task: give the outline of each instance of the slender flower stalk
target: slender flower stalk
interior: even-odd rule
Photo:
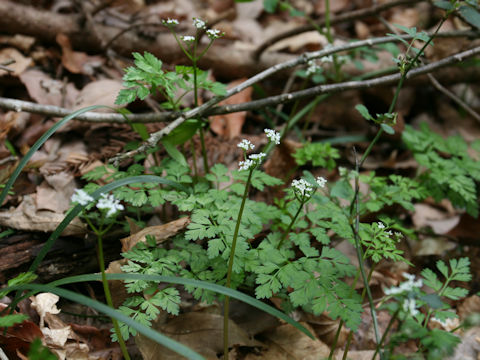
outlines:
[[[90,227],[95,233],[97,237],[97,254],[104,292],[106,302],[109,307],[113,309],[115,308],[113,303],[111,294],[105,272],[105,265],[103,249],[103,237],[110,229],[114,224],[113,220],[105,227],[105,220],[124,208],[117,199],[115,199],[113,195],[102,194],[101,198],[97,201],[96,208],[100,210],[101,214],[100,222],[99,226],[95,226],[89,217],[84,208],[82,212],[84,218]],[[131,360],[117,320],[112,317],[111,319],[118,342],[123,356],[125,360]],[[94,201],[96,200],[83,190],[76,189],[71,198],[71,202],[86,206]]]

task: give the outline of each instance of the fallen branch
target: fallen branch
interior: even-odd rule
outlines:
[[[397,6],[403,5],[414,4],[426,0],[398,0],[376,5],[368,8],[356,10],[344,13],[330,18],[330,24],[334,25],[376,15],[381,12]],[[276,35],[268,39],[258,46],[257,50],[255,51],[253,55],[255,59],[259,59],[263,52],[272,45],[286,38],[301,34],[302,33],[315,30],[315,26],[311,24],[308,24],[292,29]],[[324,27],[326,24],[325,18],[323,18],[314,24],[318,27]]]
[[[231,96],[275,74],[295,67],[306,63],[310,60],[319,58],[336,53],[355,49],[359,47],[377,45],[389,42],[395,42],[399,40],[391,37],[381,37],[379,38],[358,41],[314,52],[306,53],[292,60],[273,66],[250,78],[236,87],[229,90],[227,94],[223,97],[216,97],[217,101],[214,105],[222,100]],[[126,123],[128,122],[141,123],[164,122],[176,119],[182,114],[169,112],[125,115],[113,113],[97,113],[87,112],[75,118],[82,121],[93,122]],[[68,115],[73,111],[63,108],[50,105],[41,105],[30,102],[0,97],[0,108],[16,111],[23,111],[56,117],[63,117]],[[457,31],[453,32],[446,32],[437,34],[437,37],[469,37],[478,36],[478,32],[468,31]],[[228,113],[237,111],[233,105],[218,107],[211,111],[206,111],[201,115],[215,115],[223,113]],[[249,104],[261,102],[263,100],[237,105],[240,106],[250,106]],[[407,40],[411,39],[409,35],[404,35],[400,38]],[[363,88],[361,85],[356,88]],[[361,84],[364,82],[356,82]]]
[[[233,112],[249,110],[293,101],[299,99],[318,95],[322,93],[329,93],[362,88],[366,88],[375,86],[392,84],[400,80],[401,74],[394,74],[370,80],[360,81],[352,81],[335,84],[321,85],[288,94],[284,94],[242,104],[219,107],[222,112]],[[142,144],[136,149],[113,157],[110,161],[117,165],[121,161],[143,152],[150,148],[155,146],[162,138],[189,118],[206,115],[208,110],[225,98],[231,96],[249,86],[244,84],[254,81],[255,76],[236,87],[229,90],[226,96],[214,98],[202,105],[184,113],[179,117],[160,131],[151,134],[148,140]],[[409,72],[406,78],[410,79],[417,76],[431,72],[439,68],[454,64],[476,55],[480,53],[480,46],[472,49],[456,54],[427,65],[421,66]],[[209,112],[214,114],[216,109],[214,108]]]

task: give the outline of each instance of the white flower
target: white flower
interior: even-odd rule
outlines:
[[[386,234],[390,236],[394,235],[393,234],[391,230],[387,230],[389,231],[385,231]]]
[[[247,160],[239,162],[239,170],[241,171],[245,170],[249,170],[252,166],[253,164],[254,166],[254,161],[247,159]]]
[[[325,56],[321,58],[320,59],[321,62],[333,62],[333,58],[332,55],[327,55],[329,56]]]
[[[409,313],[412,316],[414,316],[418,314],[419,312],[416,308],[416,304],[415,299],[405,299],[403,303],[403,309],[404,311]]]
[[[320,188],[324,188],[326,183],[327,183],[327,180],[325,178],[321,177],[317,177],[316,182]]]
[[[245,151],[252,150],[256,147],[249,141],[250,140],[244,139],[239,143],[238,142],[237,147],[244,149]]]
[[[306,71],[307,76],[313,75],[313,74],[317,72],[320,68],[315,62],[314,60],[311,60],[307,62],[308,67]]]
[[[106,216],[109,217],[119,210],[123,210],[124,208],[117,199],[115,199],[113,195],[102,194],[102,196],[99,200],[96,206],[99,209],[108,209]]]
[[[193,26],[197,28],[198,29],[204,29],[206,26],[206,22],[198,18],[193,18]]]
[[[381,222],[377,222],[378,228],[381,229],[385,229],[385,225]]]
[[[90,202],[94,201],[94,198],[92,197],[83,190],[81,189],[76,189],[74,194],[72,195],[71,200],[73,202],[75,202],[81,205],[86,205]]]
[[[400,284],[399,287],[393,287],[384,291],[386,295],[394,295],[406,292],[410,292],[411,291],[415,288],[420,288],[424,285],[422,279],[415,281],[415,275],[403,272],[405,273],[401,274],[407,279],[407,281]]]
[[[187,36],[182,36],[181,39],[185,42],[191,42],[195,41],[195,37],[193,36],[185,35]]]
[[[302,196],[311,196],[311,191],[312,193],[313,189],[310,183],[303,179],[298,179],[300,180],[293,180],[291,185],[294,189],[294,190],[299,192]]]
[[[280,133],[272,129],[264,129],[264,133],[265,132],[268,139],[278,145],[279,143],[280,145],[280,140],[281,136]]]
[[[223,35],[220,31],[221,30],[215,29],[210,29],[206,31],[207,36],[212,40],[217,39]]]
[[[261,152],[257,154],[251,154],[249,157],[250,160],[255,161],[261,161],[266,155],[266,153]]]
[[[163,20],[163,22],[165,25],[169,25],[174,26],[179,24],[178,20],[169,18],[167,20]]]

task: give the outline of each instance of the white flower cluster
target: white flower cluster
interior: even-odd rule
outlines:
[[[92,197],[82,189],[76,189],[74,194],[72,195],[71,200],[73,202],[75,202],[83,206],[87,205],[90,202],[94,201],[94,198]]]
[[[210,29],[206,31],[207,36],[212,40],[214,40],[219,38],[224,35],[223,34],[220,30],[216,29]]]
[[[321,177],[317,177],[316,182],[320,188],[324,188],[327,182],[327,180],[325,178]]]
[[[385,225],[381,222],[377,222],[378,228],[381,229],[385,229]]]
[[[264,129],[264,131],[266,135],[269,140],[279,146],[281,137],[280,133],[272,129]]]
[[[108,209],[106,216],[109,217],[114,214],[118,211],[124,209],[124,206],[120,204],[119,200],[115,199],[113,195],[102,194],[102,198],[97,201],[96,207],[99,209]],[[70,200],[84,206],[89,203],[94,201],[94,198],[81,189],[76,189]]]
[[[162,22],[164,25],[171,26],[175,26],[179,24],[179,23],[177,19],[173,19],[169,18],[167,20],[163,20]]]
[[[253,154],[249,155],[248,159],[239,162],[239,169],[240,171],[247,170],[251,169],[252,166],[255,166],[261,162],[266,155],[265,153],[261,152],[257,154]]]
[[[415,288],[420,288],[424,285],[422,279],[415,281],[415,275],[403,272],[405,273],[401,274],[407,279],[407,281],[402,283],[397,287],[393,287],[385,290],[385,295],[395,295],[403,293],[412,291]]]
[[[309,60],[307,63],[308,66],[306,71],[306,75],[309,76],[310,76],[317,72],[320,68],[316,63],[314,60]]]
[[[415,316],[420,313],[419,312],[417,309],[417,307],[415,299],[405,299],[402,306],[404,311],[408,313],[412,316]]]
[[[313,189],[312,185],[308,182],[306,180],[302,179],[296,180],[297,179],[293,180],[291,185],[294,189],[294,190],[298,192],[303,196],[310,196]]]
[[[303,179],[298,179],[300,180],[293,180],[292,183],[292,187],[303,196],[305,196],[309,197],[312,195],[314,188],[313,190],[313,185]],[[321,177],[317,177],[316,179],[316,183],[320,188],[324,188],[327,182],[326,178]]]
[[[102,194],[102,198],[98,200],[96,207],[100,209],[106,209],[108,210],[106,215],[109,217],[118,211],[120,211],[124,209],[124,208],[117,199],[115,199],[113,195]]]
[[[244,139],[239,143],[237,144],[237,148],[238,147],[246,151],[251,150],[252,150],[256,147],[249,141],[250,140]]]
[[[198,29],[205,29],[206,25],[205,21],[202,20],[198,18],[193,18],[193,26],[197,28]]]
[[[185,42],[191,42],[195,41],[195,37],[194,36],[186,35],[185,36],[181,36],[181,39]]]
[[[239,162],[239,169],[240,171],[249,170],[254,164],[254,163],[251,159],[247,159],[247,160]]]

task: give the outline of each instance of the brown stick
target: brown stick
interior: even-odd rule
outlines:
[[[412,4],[426,0],[397,0],[386,3],[373,6],[369,8],[356,10],[335,16],[331,17],[330,24],[333,25],[359,19],[375,15],[381,12],[396,6]],[[254,58],[258,60],[261,55],[267,48],[281,40],[309,31],[315,30],[315,27],[311,24],[308,24],[292,29],[276,35],[262,43],[253,54]],[[325,26],[325,18],[323,18],[315,24],[319,27]]]

